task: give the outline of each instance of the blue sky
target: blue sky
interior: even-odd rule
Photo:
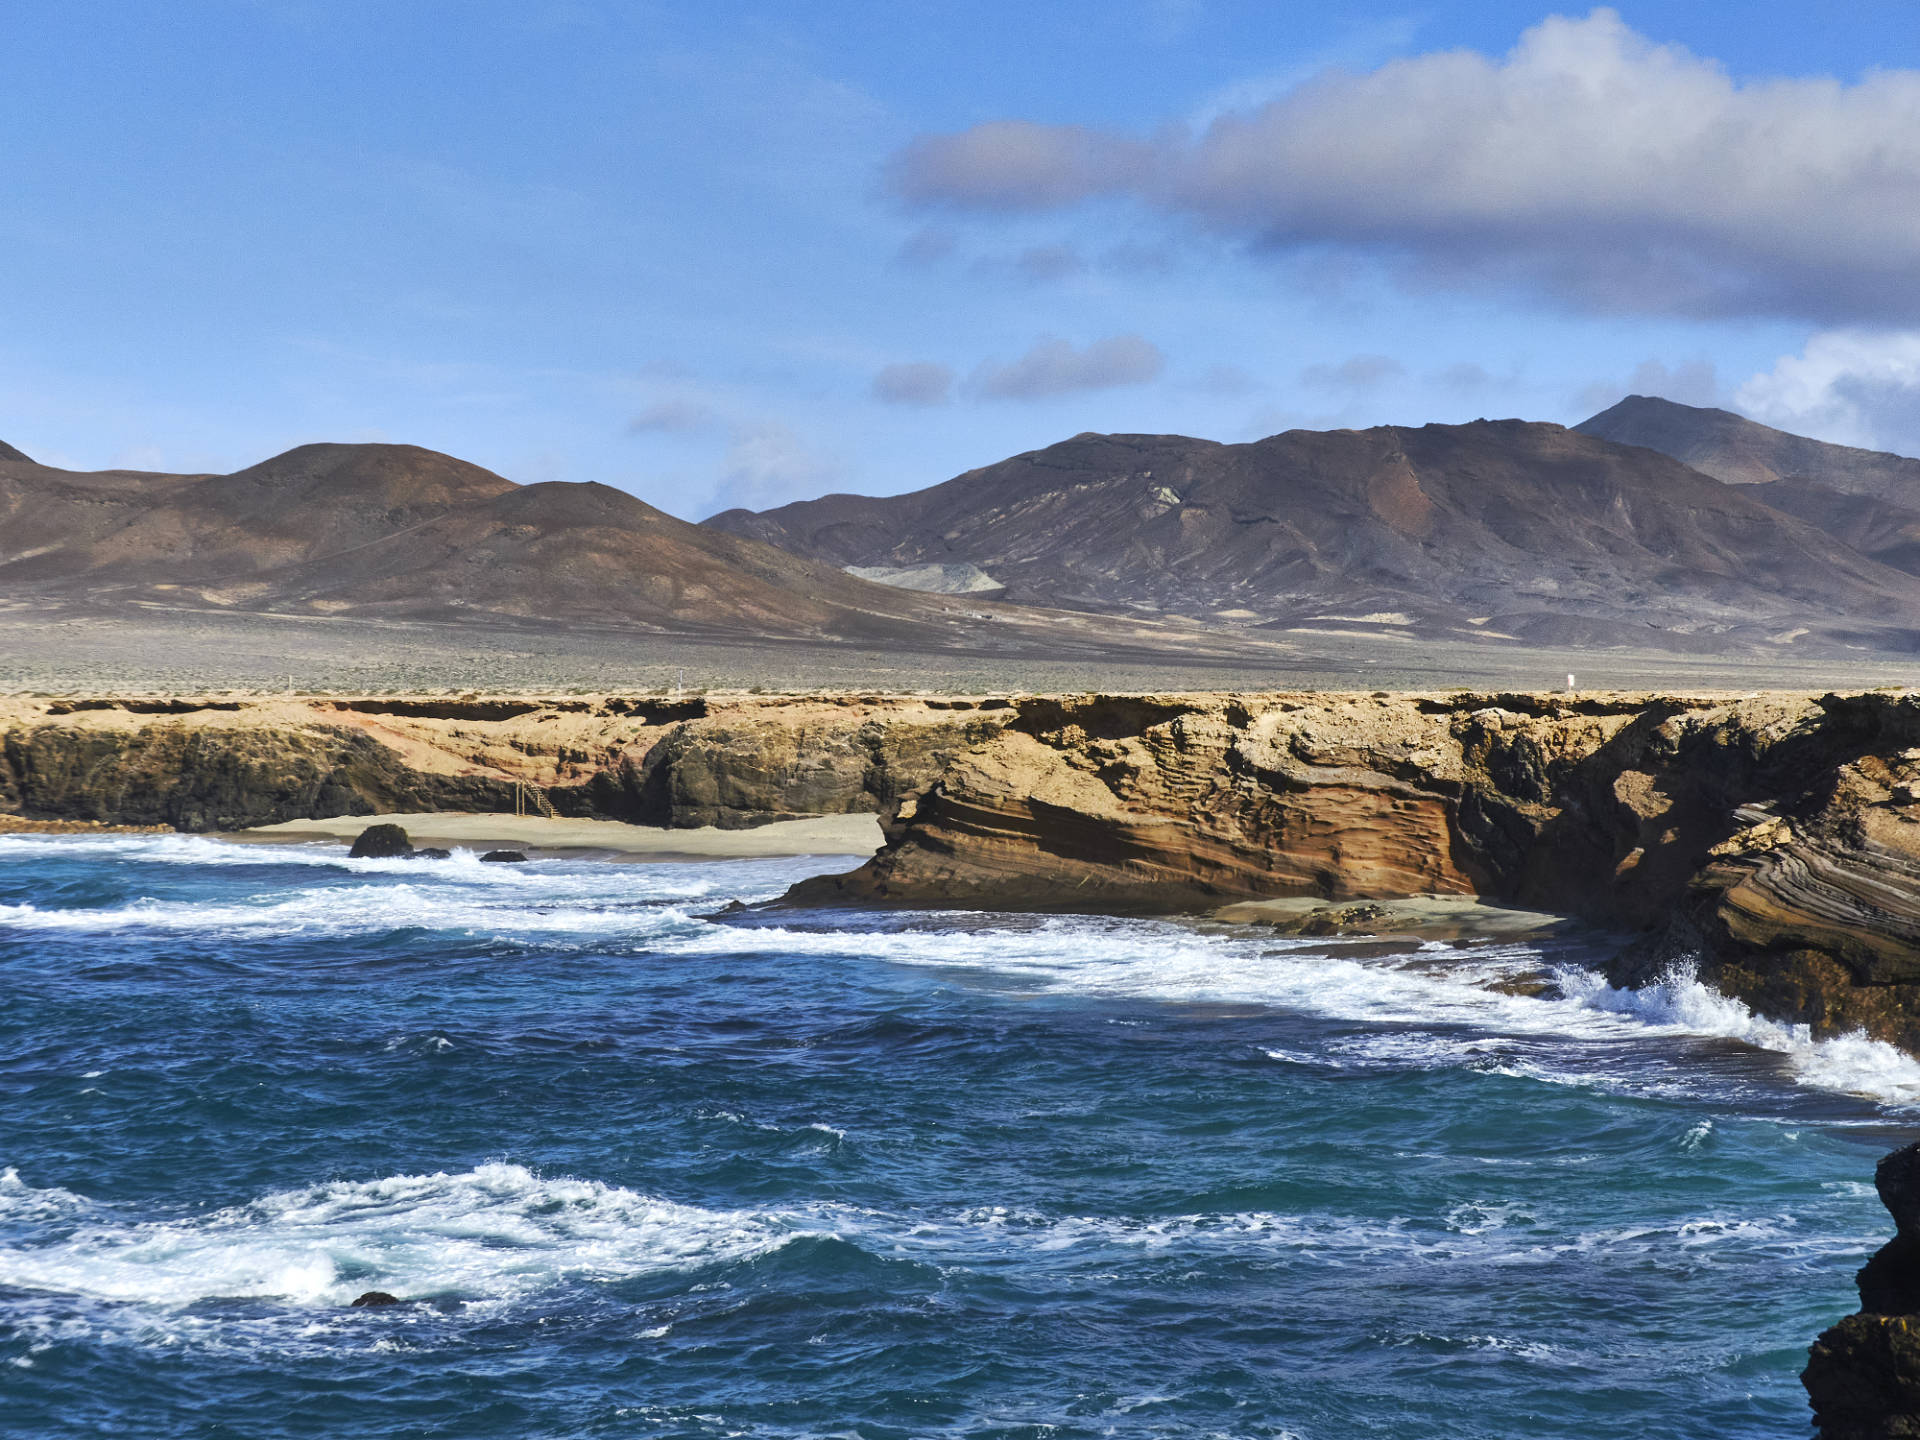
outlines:
[[[1920,453],[1920,21],[1910,4],[1624,4],[1606,11],[1504,3],[1396,5],[1125,0],[1096,4],[424,3],[15,0],[0,11],[0,440],[73,468],[233,469],[307,440],[389,439],[443,448],[520,480],[605,480],[687,518],[842,489],[890,494],[1086,430],[1175,431],[1237,441],[1288,428],[1518,416],[1572,422],[1635,388],[1734,407],[1807,433]]]

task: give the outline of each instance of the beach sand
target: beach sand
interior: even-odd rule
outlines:
[[[880,847],[882,835],[877,817],[869,814],[822,816],[775,822],[749,829],[727,830],[712,828],[669,829],[590,819],[549,819],[501,814],[434,812],[297,820],[225,834],[219,838],[243,842],[321,841],[347,843],[372,824],[400,824],[415,845],[483,850],[505,848],[546,855],[591,856],[624,860],[702,860],[824,855],[868,856]]]

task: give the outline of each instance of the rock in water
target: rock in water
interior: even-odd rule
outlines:
[[[411,848],[404,853],[404,858],[431,860],[442,860],[451,858],[451,851],[445,848],[437,847]]]
[[[393,1306],[401,1303],[398,1297],[386,1292],[376,1291],[367,1291],[351,1301],[351,1308]],[[396,827],[380,827],[384,828],[398,828]]]
[[[389,822],[368,827],[356,838],[349,852],[349,858],[388,858],[408,856],[414,853],[414,849],[405,830],[400,826]]]
[[[526,863],[528,858],[522,851],[502,849],[487,852],[480,857],[481,863]]]
[[[1857,1274],[1863,1308],[1822,1334],[1813,1344],[1803,1377],[1821,1440],[1898,1440],[1902,1437],[1920,1437],[1920,1146],[1917,1142],[1885,1156],[1876,1168],[1876,1190],[1895,1220],[1898,1233]]]

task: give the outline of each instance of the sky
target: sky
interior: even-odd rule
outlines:
[[[611,0],[7,0],[0,21],[0,437],[44,462],[80,469],[234,470],[307,441],[397,441],[453,452],[518,481],[602,480],[688,519],[840,491],[897,494],[1084,431],[1175,432],[1239,442],[1282,430],[1519,417],[1572,424],[1633,391],[1728,407],[1801,434],[1920,455],[1920,12],[1911,4],[1684,1],[1556,10],[1535,4],[1198,0],[615,3]]]

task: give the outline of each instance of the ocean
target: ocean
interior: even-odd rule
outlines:
[[[1892,1231],[1869,1185],[1875,1160],[1920,1126],[1920,1063],[1863,1039],[1815,1043],[1679,976],[1637,995],[1610,990],[1592,971],[1602,939],[1391,947],[1175,921],[948,913],[722,913],[849,860],[668,864],[347,861],[340,849],[239,845],[175,836],[0,837],[0,1421],[8,1436],[905,1437],[1769,1437],[1807,1433],[1799,1373],[1811,1337],[1855,1306],[1851,1273]],[[405,1303],[351,1309],[371,1289]]]

